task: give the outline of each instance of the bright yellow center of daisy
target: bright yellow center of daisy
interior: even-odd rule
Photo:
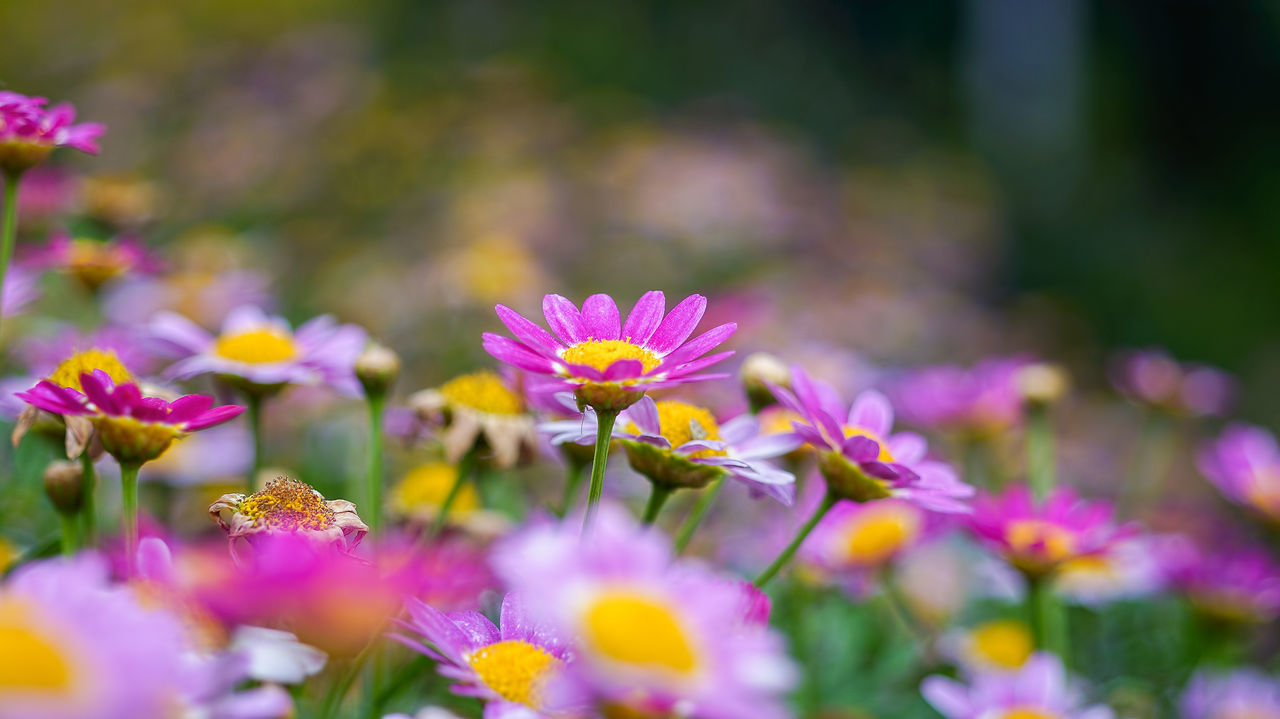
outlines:
[[[1035,708],[1016,708],[1000,715],[1000,719],[1061,719],[1060,715],[1053,713],[1048,713]]]
[[[516,640],[507,640],[483,647],[468,655],[467,662],[485,684],[504,699],[538,709],[541,703],[540,690],[549,673],[558,669],[562,662],[544,649],[527,642]]]
[[[454,465],[445,463],[429,463],[417,467],[407,474],[393,491],[393,504],[404,511],[438,508],[443,505],[457,478],[457,469]],[[453,516],[474,511],[480,508],[480,499],[477,491],[472,483],[465,483],[459,489],[450,510],[449,515]]]
[[[1034,551],[1051,561],[1058,562],[1072,557],[1076,552],[1076,539],[1072,532],[1056,524],[1036,519],[1023,519],[1010,522],[1006,530],[1006,540],[1015,552],[1022,553]]]
[[[89,239],[75,239],[71,243],[67,253],[67,267],[76,277],[92,287],[96,287],[121,274],[127,269],[128,257],[111,244]]]
[[[73,355],[60,363],[49,377],[50,381],[61,386],[83,391],[80,379],[81,374],[90,374],[97,370],[103,370],[117,385],[133,381],[130,373],[113,351],[92,348]]]
[[[32,609],[15,599],[0,600],[0,693],[10,690],[20,690],[26,692],[63,692],[72,686],[74,679],[73,667],[57,642],[32,627]]]
[[[711,412],[704,408],[675,400],[664,400],[655,402],[658,414],[661,435],[669,441],[674,449],[690,441],[697,440],[706,440],[721,441],[719,426]],[[718,450],[700,450],[689,455],[695,458],[711,456],[724,456],[726,452]],[[626,427],[628,432],[639,433],[639,429],[633,422]]]
[[[270,481],[264,489],[244,499],[236,511],[254,520],[258,520],[273,528],[291,531],[300,530],[323,530],[332,527],[336,517],[322,496],[309,485],[291,478],[281,477]]]
[[[214,351],[217,355],[232,360],[252,364],[261,364],[281,362],[291,360],[299,355],[299,349],[291,335],[272,328],[261,328],[219,337],[215,344]]]
[[[1059,572],[1060,576],[1088,576],[1104,578],[1110,578],[1117,574],[1117,567],[1105,555],[1086,555],[1071,559],[1060,567]]]
[[[623,360],[637,360],[642,364],[644,372],[648,372],[660,365],[661,359],[651,351],[645,348],[624,340],[599,340],[589,339],[569,347],[561,355],[562,359],[570,363],[589,366],[602,372],[606,370],[614,363]]]
[[[457,377],[440,386],[438,390],[450,404],[461,405],[487,413],[511,415],[521,414],[523,410],[521,398],[509,388],[501,376],[491,371],[480,371]]]
[[[614,661],[639,667],[666,670],[686,675],[696,668],[697,661],[692,644],[677,617],[666,604],[652,598],[625,591],[603,593],[591,603],[584,613],[584,640],[594,651]]]
[[[994,620],[981,625],[971,631],[970,640],[973,651],[981,658],[994,665],[1009,669],[1015,669],[1021,667],[1032,653],[1034,646],[1031,634],[1026,625],[1021,622],[1013,620]]]
[[[862,428],[845,426],[843,429],[845,439],[858,436],[867,438],[876,442],[879,448],[879,452],[877,460],[884,463],[892,463],[897,462],[890,452],[887,443],[878,435]]]
[[[869,504],[863,514],[849,529],[846,539],[846,545],[849,561],[861,565],[877,565],[887,560],[915,538],[920,530],[920,517],[910,510],[890,504],[882,509]]]
[[[21,557],[21,552],[15,544],[0,536],[0,574],[8,569],[15,561]]]

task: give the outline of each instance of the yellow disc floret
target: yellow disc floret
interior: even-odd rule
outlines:
[[[1062,719],[1061,715],[1054,713],[1049,713],[1036,708],[1016,708],[999,715],[999,719]]]
[[[648,349],[624,340],[596,340],[590,339],[576,344],[561,352],[561,358],[567,362],[591,367],[602,372],[606,370],[614,363],[623,360],[638,360],[646,373],[657,367],[661,362],[661,358]]]
[[[616,591],[603,593],[588,606],[583,617],[584,639],[591,649],[611,660],[639,668],[667,670],[687,675],[697,667],[697,660],[693,646],[679,620],[669,606],[659,600],[631,592]]]
[[[484,683],[505,700],[522,704],[537,709],[541,703],[540,690],[547,676],[560,667],[561,661],[544,649],[527,642],[516,640],[508,640],[485,646],[466,656],[466,661]]]
[[[457,479],[458,471],[455,465],[440,462],[421,465],[410,471],[392,491],[392,505],[402,513],[410,513],[435,510],[444,504]],[[480,499],[477,491],[471,483],[466,483],[459,488],[450,509],[449,516],[470,513],[480,508]]]
[[[122,274],[129,269],[130,259],[128,255],[112,244],[90,239],[74,239],[68,249],[66,258],[68,271],[87,286],[95,288]]]
[[[522,413],[523,409],[521,398],[510,388],[500,375],[491,371],[479,371],[457,377],[440,386],[438,390],[451,405],[462,405],[483,412],[495,414],[517,415]]]
[[[279,477],[270,481],[264,489],[244,499],[236,511],[273,529],[288,531],[307,530],[323,530],[332,527],[335,521],[335,514],[319,493],[306,483],[288,477]]]
[[[253,364],[263,364],[287,361],[299,356],[299,350],[291,335],[274,328],[260,328],[239,333],[219,337],[216,342],[214,352],[222,357],[236,361]]]
[[[60,363],[50,375],[49,380],[53,383],[80,391],[84,391],[79,378],[83,374],[90,374],[96,370],[103,370],[117,385],[133,381],[128,370],[113,351],[92,348],[73,355]]]
[[[15,599],[0,600],[0,694],[12,691],[39,693],[64,692],[72,687],[75,679],[73,665],[58,642],[34,627],[34,609]]]
[[[660,432],[671,444],[675,449],[692,440],[706,440],[721,441],[719,427],[712,413],[705,408],[675,400],[663,400],[655,403],[659,417]],[[694,458],[710,456],[723,456],[725,452],[717,450],[701,450],[688,455]],[[639,428],[632,424],[627,429],[633,433],[639,433]]]
[[[1032,552],[1052,562],[1061,562],[1076,555],[1076,538],[1072,532],[1056,524],[1036,519],[1023,519],[1010,522],[1006,530],[1006,540],[1013,550],[1018,553]]]
[[[918,513],[909,508],[889,502],[868,504],[857,520],[849,528],[846,538],[847,555],[849,563],[861,566],[873,566],[883,563],[910,543],[920,532],[920,518]]]
[[[1022,666],[1030,656],[1034,648],[1032,636],[1027,626],[1023,622],[1002,619],[988,622],[977,627],[970,632],[970,641],[973,652],[984,661],[1006,669],[1016,669]]]

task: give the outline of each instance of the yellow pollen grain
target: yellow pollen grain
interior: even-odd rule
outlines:
[[[260,328],[244,332],[218,337],[213,351],[219,356],[236,361],[252,364],[263,364],[287,361],[299,356],[299,349],[290,335],[271,328]]]
[[[504,699],[537,709],[541,704],[540,690],[547,676],[560,667],[561,661],[542,648],[527,642],[516,640],[509,640],[482,647],[466,657],[468,664],[485,684]]]
[[[971,645],[976,654],[986,661],[1003,668],[1014,669],[1021,667],[1031,655],[1034,645],[1030,631],[1024,623],[1013,620],[994,620],[976,627],[970,634]]]
[[[896,460],[889,450],[887,442],[877,434],[861,428],[845,426],[844,428],[844,435],[846,439],[856,436],[864,437],[872,440],[877,443],[879,448],[878,461],[886,463],[894,463]]]
[[[392,505],[404,512],[416,510],[439,508],[445,501],[457,478],[458,470],[454,465],[446,463],[431,463],[418,466],[408,473],[392,491]],[[450,516],[465,514],[480,509],[480,499],[477,491],[471,482],[460,487],[449,512]]]
[[[845,542],[850,563],[869,566],[883,563],[912,541],[919,534],[920,524],[918,516],[900,507],[890,506],[883,510],[873,509],[872,504],[850,528]]]
[[[639,360],[645,373],[654,369],[661,363],[661,359],[650,350],[623,340],[599,340],[589,339],[569,347],[561,355],[562,359],[570,363],[589,366],[603,372],[616,362],[623,360]]]
[[[1037,519],[1024,519],[1010,522],[1006,530],[1006,540],[1016,553],[1024,553],[1039,545],[1035,550],[1051,561],[1059,562],[1072,557],[1076,552],[1075,536],[1069,531],[1055,524]]]
[[[65,656],[57,641],[32,628],[32,610],[16,600],[0,600],[0,693],[10,690],[45,693],[64,692],[74,684],[74,674],[71,661]]]
[[[73,355],[60,363],[49,376],[50,381],[61,386],[83,391],[80,379],[81,374],[90,374],[96,370],[103,370],[117,385],[133,381],[131,374],[113,351],[92,348]]]
[[[461,405],[484,412],[495,414],[516,415],[521,414],[523,410],[521,398],[507,386],[507,384],[499,374],[487,370],[461,375],[439,386],[438,390],[452,405]]]
[[[270,481],[265,488],[243,500],[237,510],[241,514],[260,522],[273,529],[288,531],[305,530],[326,530],[334,525],[335,515],[322,496],[306,483],[288,477],[279,477]]]
[[[697,660],[691,643],[677,618],[667,605],[651,598],[627,592],[608,592],[595,599],[584,613],[583,621],[585,642],[594,651],[614,661],[642,668],[668,670],[687,675],[697,667]]]

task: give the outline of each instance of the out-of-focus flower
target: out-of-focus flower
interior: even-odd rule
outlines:
[[[943,654],[970,673],[1007,672],[1021,669],[1032,655],[1035,645],[1030,627],[1024,622],[1012,619],[994,619],[970,628],[958,628],[943,635],[938,642]]]
[[[1261,427],[1241,424],[1231,424],[1216,441],[1202,448],[1197,457],[1198,467],[1218,488],[1231,501],[1254,510],[1271,522],[1280,525],[1280,448],[1274,435]]]
[[[391,489],[389,505],[395,515],[409,517],[421,522],[429,522],[435,519],[458,477],[458,469],[455,464],[443,462],[431,462],[414,467]],[[477,490],[472,483],[464,483],[458,490],[445,520],[453,522],[465,522],[471,514],[481,509],[481,500]]]
[[[436,707],[424,707],[412,716],[405,714],[393,714],[387,715],[382,719],[461,719],[460,717],[444,708]]]
[[[246,675],[256,680],[281,684],[299,684],[323,669],[328,659],[324,652],[299,642],[296,636],[288,632],[260,627],[242,626],[236,629],[232,636],[228,647],[231,652],[244,656],[247,661]]]
[[[1181,698],[1180,706],[1182,719],[1280,719],[1280,681],[1255,669],[1245,668],[1226,673],[1215,673],[1199,672],[1193,676]]]
[[[1130,534],[1130,530],[1118,528],[1113,521],[1114,508],[1106,501],[1085,502],[1069,487],[1059,486],[1041,503],[1037,504],[1029,488],[1023,485],[1008,488],[1002,495],[985,495],[974,500],[970,526],[973,533],[994,551],[1025,574],[1036,577],[1052,574],[1066,562],[1103,552],[1114,542]]]
[[[842,502],[833,507],[822,519],[801,548],[802,560],[825,571],[840,574],[860,574],[880,568],[911,547],[925,534],[927,515],[920,507],[906,501],[890,499],[864,504]]]
[[[887,398],[872,389],[859,395],[847,412],[836,390],[826,383],[814,380],[797,365],[791,372],[794,392],[774,385],[774,394],[785,407],[802,416],[804,420],[793,425],[796,435],[819,452],[819,466],[830,493],[838,498],[861,502],[898,497],[937,512],[966,512],[969,507],[961,500],[973,494],[973,488],[962,482],[948,464],[926,458],[927,441],[918,434],[907,432],[892,434],[894,411]]]
[[[78,181],[65,169],[55,166],[35,167],[24,174],[18,192],[18,220],[21,226],[34,225],[41,225],[58,219],[71,210],[76,201]]]
[[[252,462],[252,444],[248,429],[243,424],[225,424],[185,437],[171,445],[161,456],[145,465],[140,472],[140,480],[161,480],[172,486],[212,485],[224,482],[232,485],[241,483]]]
[[[718,424],[709,409],[674,400],[655,401],[647,395],[622,413],[613,428],[613,437],[621,442],[632,468],[659,486],[669,489],[704,487],[715,480],[728,476],[787,505],[793,502],[795,478],[791,473],[777,469],[763,460],[786,454],[799,446],[800,441],[791,436],[760,434],[758,421],[750,415],[742,415],[722,425]],[[586,444],[594,441],[597,429],[594,412],[587,412],[582,418],[546,423],[539,429],[553,434],[553,442]]]
[[[575,390],[579,404],[603,411],[620,411],[635,402],[647,391],[721,376],[697,372],[732,355],[732,351],[703,356],[729,338],[738,325],[728,322],[686,342],[706,310],[706,297],[692,294],[664,316],[665,296],[661,291],[651,291],[642,296],[623,324],[614,299],[601,293],[585,299],[581,312],[571,301],[559,295],[546,295],[542,311],[555,336],[504,305],[497,305],[498,316],[517,339],[484,332],[484,348],[495,357],[523,370],[560,378],[567,389]]]
[[[84,393],[50,380],[45,380],[19,396],[37,408],[64,416],[87,416],[91,419],[104,449],[123,464],[141,464],[160,456],[172,442],[188,433],[226,422],[240,414],[245,408],[237,405],[213,406],[214,398],[203,395],[186,395],[170,402],[158,397],[143,396],[137,384],[128,381],[117,385],[109,373],[96,368],[92,373],[82,373],[79,378]]]
[[[1166,574],[1155,547],[1160,538],[1140,536],[1114,541],[1100,552],[1071,559],[1059,565],[1054,578],[1055,591],[1064,598],[1086,606],[1096,606],[1119,600],[1140,597],[1157,591],[1165,584]]]
[[[135,176],[125,175],[97,175],[84,179],[81,188],[84,210],[90,217],[118,230],[136,229],[148,223],[154,217],[159,194],[155,184]]]
[[[165,372],[169,377],[184,378],[211,373],[257,388],[273,388],[289,384],[330,386],[346,394],[358,396],[361,390],[354,373],[355,361],[367,343],[366,331],[354,325],[339,325],[329,316],[316,317],[293,330],[284,318],[269,316],[257,307],[245,306],[231,312],[217,337],[184,317],[168,311],[157,315],[150,324],[151,333],[165,349],[182,358]]]
[[[99,123],[74,124],[75,108],[66,102],[46,108],[47,100],[41,97],[34,97],[8,91],[0,91],[0,171],[10,174],[20,173],[42,162],[54,148],[64,146],[71,147],[93,155],[99,151],[97,140],[105,131],[105,126]]]
[[[89,291],[95,292],[108,283],[131,275],[152,273],[161,269],[164,265],[146,250],[135,237],[123,236],[106,241],[84,238],[75,238],[65,233],[57,233],[52,236],[47,244],[24,255],[22,259],[22,265],[31,269],[54,270],[73,278]]]
[[[548,627],[529,611],[518,595],[509,593],[503,600],[498,627],[478,612],[460,612],[447,615],[417,600],[409,600],[408,608],[411,619],[401,625],[423,637],[427,644],[403,635],[392,635],[400,642],[440,663],[439,673],[459,683],[452,686],[454,693],[477,697],[486,702],[485,716],[494,719],[547,715],[547,685],[569,660],[571,653],[570,641]]]
[[[12,265],[5,274],[3,287],[0,291],[0,316],[7,317],[18,315],[26,306],[40,297],[41,293],[38,286],[38,277],[26,270]]]
[[[501,543],[492,559],[499,574],[558,632],[578,639],[573,661],[565,668],[565,682],[555,682],[554,692],[572,706],[581,700],[605,711],[638,712],[642,716],[680,714],[717,719],[786,717],[781,695],[793,684],[795,674],[776,634],[727,609],[748,607],[736,582],[713,575],[696,565],[673,563],[672,549],[664,536],[643,529],[623,510],[605,504],[587,538],[581,538],[576,527],[545,525],[533,527]]]
[[[502,299],[521,298],[536,299],[536,290],[548,286],[548,279],[533,252],[513,235],[499,233],[484,234],[458,247],[444,252],[442,256],[434,260],[429,271],[432,276],[432,285],[442,289],[446,298],[451,301],[468,300],[478,303],[491,303]]]
[[[994,435],[1015,425],[1022,419],[1023,397],[1018,385],[1018,374],[1029,360],[1022,357],[985,359],[971,368],[949,365],[924,368],[912,372],[897,384],[893,393],[898,408],[907,422],[924,428],[958,432],[981,437]]]
[[[392,349],[372,341],[357,357],[354,367],[355,374],[367,397],[384,397],[398,379],[401,369],[401,359]]]
[[[219,327],[234,309],[244,306],[268,307],[272,302],[267,275],[255,270],[231,268],[220,271],[201,269],[183,269],[170,272],[158,277],[141,277],[114,284],[107,289],[102,299],[103,312],[114,322],[125,325],[143,325],[161,312],[171,311],[190,318],[203,327]]]
[[[24,337],[15,349],[17,355],[32,374],[46,377],[56,372],[59,365],[79,353],[93,350],[112,353],[123,366],[132,374],[145,376],[155,365],[155,359],[144,347],[143,337],[137,328],[117,325],[103,325],[91,331],[83,331],[71,325],[59,325],[47,335]]]
[[[777,403],[769,385],[790,387],[790,370],[782,360],[771,354],[763,352],[756,352],[746,357],[740,366],[739,373],[744,390],[753,409],[758,411]]]
[[[409,397],[408,404],[424,422],[443,425],[441,439],[447,459],[455,463],[474,448],[484,454],[485,449],[491,450],[493,463],[499,467],[512,467],[523,457],[528,458],[536,447],[535,419],[526,409],[522,396],[515,388],[514,378],[483,370],[456,377],[435,388],[420,391]]]
[[[333,544],[349,550],[358,544],[370,530],[357,514],[355,504],[346,500],[327,500],[311,486],[293,478],[277,477],[260,491],[248,496],[242,493],[225,494],[208,508],[210,516],[226,533],[233,546],[241,537],[249,541],[280,534],[300,535],[323,544]]]
[[[1188,599],[1196,610],[1214,619],[1234,623],[1267,623],[1280,616],[1280,567],[1264,550],[1254,547],[1231,546],[1211,551],[1204,550],[1187,541],[1169,541],[1161,547],[1161,560],[1165,565],[1172,585]]]
[[[1234,382],[1230,375],[1218,369],[1202,365],[1180,363],[1161,350],[1146,350],[1122,354],[1114,361],[1110,374],[1112,383],[1116,390],[1132,401],[1181,416],[1197,417],[1223,415],[1229,408],[1234,396]]]
[[[925,679],[921,688],[925,699],[947,719],[1111,719],[1114,715],[1112,710],[1102,705],[1083,707],[1078,689],[1073,686],[1059,658],[1049,653],[1035,653],[1017,672],[998,672],[977,674],[968,685],[942,676],[932,676]]]

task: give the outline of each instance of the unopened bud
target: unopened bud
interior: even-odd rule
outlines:
[[[1058,365],[1049,363],[1034,363],[1026,366],[1019,371],[1017,378],[1018,388],[1028,403],[1045,406],[1057,402],[1067,393],[1070,383],[1066,371]]]
[[[65,461],[54,461],[48,465],[43,476],[45,491],[57,511],[69,515],[79,511],[83,502],[82,479],[82,470],[79,462]]]
[[[753,411],[758,411],[777,402],[768,385],[789,387],[791,379],[789,368],[783,361],[774,355],[763,352],[757,352],[746,357],[740,369],[740,375],[744,388]]]
[[[368,396],[376,396],[386,394],[399,376],[401,368],[400,358],[393,350],[377,343],[371,343],[358,357],[355,364],[355,373]]]

